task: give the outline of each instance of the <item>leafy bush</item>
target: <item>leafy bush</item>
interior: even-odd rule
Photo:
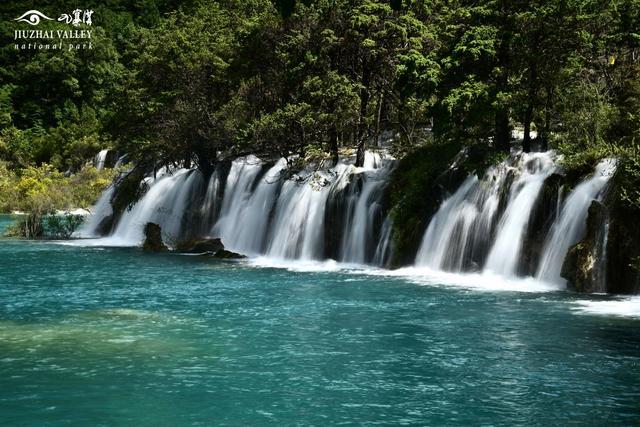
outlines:
[[[43,164],[37,167],[30,166],[14,172],[9,169],[6,163],[0,162],[0,212],[21,211],[26,213],[25,219],[7,232],[11,234],[29,238],[36,238],[49,235],[58,238],[68,237],[77,227],[81,221],[73,215],[65,214],[62,218],[54,214],[58,211],[65,211],[77,208],[86,208],[91,206],[111,181],[115,172],[111,170],[105,170],[99,171],[91,166],[86,166],[74,175],[67,177],[49,164]]]
[[[84,221],[84,216],[70,213],[66,213],[61,215],[55,214],[46,216],[42,218],[42,227],[43,235],[48,238],[66,239],[70,238],[74,231],[76,231]]]

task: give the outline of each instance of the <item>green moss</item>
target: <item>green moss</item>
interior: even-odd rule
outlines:
[[[564,144],[558,145],[558,151],[562,156],[560,164],[564,169],[566,174],[568,183],[574,185],[586,176],[592,173],[596,165],[603,159],[609,157],[616,157],[612,146],[601,144],[584,149],[577,149],[574,145]]]
[[[497,152],[487,145],[480,143],[466,146],[462,154],[463,145],[458,142],[446,142],[435,142],[421,147],[402,158],[387,187],[387,203],[393,219],[394,228],[393,232],[396,254],[391,263],[393,267],[412,263],[429,220],[438,209],[444,198],[454,192],[468,175],[472,173],[482,176],[487,168],[504,160],[509,153]],[[450,168],[455,159],[456,167]]]
[[[458,144],[447,143],[445,144],[433,144],[422,147],[404,157],[400,162],[387,188],[388,199],[394,226],[394,241],[396,249],[396,259],[391,262],[395,265],[401,265],[411,262],[411,258],[418,248],[422,233],[426,226],[427,219],[437,208],[441,200],[434,184],[437,178],[446,170],[461,148]]]

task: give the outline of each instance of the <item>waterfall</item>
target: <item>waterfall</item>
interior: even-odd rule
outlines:
[[[546,180],[557,170],[553,152],[516,155],[489,169],[482,180],[471,174],[454,194],[445,200],[429,223],[416,258],[416,265],[444,271],[462,272],[478,270],[507,277],[522,275],[521,268],[524,242],[528,233],[541,233],[545,230],[530,230],[530,222]],[[598,165],[593,175],[582,182],[563,199],[561,186],[557,191],[557,206],[552,207],[549,220],[553,223],[540,252],[533,252],[533,267],[524,273],[534,275],[538,280],[561,285],[565,283],[560,277],[560,270],[569,248],[580,240],[585,232],[588,209],[591,202],[599,198],[615,168],[615,161],[608,159]],[[602,252],[606,251],[607,227],[606,223],[600,234]],[[601,261],[598,268],[602,270],[605,264]]]
[[[514,276],[519,261],[524,237],[530,216],[545,179],[556,169],[555,164],[548,153],[522,155],[520,170],[524,169],[511,188],[509,201],[506,210],[502,216],[496,235],[496,239],[490,252],[485,266],[486,270],[505,276]]]
[[[241,157],[229,163],[220,163],[206,180],[200,171],[183,169],[162,169],[155,178],[147,177],[142,184],[148,188],[139,201],[116,218],[110,235],[103,238],[98,244],[136,246],[142,242],[144,224],[154,222],[161,226],[166,243],[173,246],[181,240],[193,238],[221,238],[226,247],[235,252],[278,259],[322,260],[329,259],[354,264],[388,265],[393,252],[392,219],[383,207],[385,189],[396,161],[385,154],[366,152],[364,167],[354,167],[354,158],[344,158],[331,168],[310,165],[299,171],[289,170],[290,158],[267,163],[254,156]],[[442,202],[424,232],[415,260],[415,265],[453,272],[484,272],[508,277],[530,275],[541,281],[561,285],[560,270],[568,249],[583,237],[589,204],[600,197],[615,167],[615,161],[607,160],[600,163],[593,174],[569,192],[562,184],[557,189],[559,175],[552,176],[558,169],[553,152],[515,154],[487,170],[481,178],[472,174],[448,197]],[[109,202],[115,189],[112,185],[106,190],[93,210],[93,214],[76,236],[94,237],[100,234],[100,224],[113,213]],[[607,228],[606,224],[599,235],[600,254],[606,251]],[[598,275],[603,276],[605,264],[603,260]]]
[[[474,175],[469,176],[454,194],[443,202],[429,224],[416,258],[416,265],[456,272],[480,269],[483,265],[487,270],[509,276],[515,273],[530,212],[537,198],[544,181],[555,169],[552,153],[533,153],[519,155],[489,169],[481,181]],[[505,192],[508,192],[507,206],[496,225],[500,211],[499,207]]]
[[[565,280],[560,275],[565,256],[570,247],[579,241],[585,232],[588,208],[592,201],[598,199],[616,168],[616,161],[612,159],[605,159],[597,165],[593,176],[579,184],[568,196],[564,202],[559,219],[554,223],[551,232],[544,245],[543,254],[536,276],[539,280],[553,283],[564,284]]]
[[[109,150],[107,149],[103,149],[95,156],[94,163],[96,169],[100,170],[104,169],[106,158]]]
[[[152,177],[145,180],[149,188],[145,195],[129,210],[124,212],[110,238],[113,243],[125,246],[132,246],[140,244],[144,238],[143,229],[147,222],[161,223],[163,236],[167,243],[172,244],[179,240],[186,207],[187,200],[195,183],[202,179],[201,174],[196,171],[181,169],[172,175],[166,171],[162,171],[155,181]]]
[[[112,215],[113,211],[111,204],[111,199],[115,190],[115,185],[110,185],[102,194],[96,204],[91,210],[91,214],[76,232],[74,232],[73,237],[82,238],[94,238],[100,236],[99,231],[102,222],[108,217]]]
[[[392,254],[392,221],[388,217],[384,220],[380,235],[380,237],[375,253],[373,261],[374,265],[382,266],[386,266]]]
[[[101,244],[129,246],[139,245],[143,239],[143,227],[148,222],[155,222],[161,226],[166,243],[172,245],[190,236],[203,237],[219,237],[230,250],[251,255],[261,255],[282,259],[320,260],[329,258],[352,263],[383,263],[388,260],[392,249],[390,219],[384,217],[381,199],[395,162],[391,157],[367,151],[363,168],[355,168],[353,158],[343,159],[332,168],[315,168],[311,166],[290,176],[286,174],[288,162],[282,158],[270,166],[254,156],[238,158],[227,167],[219,165],[206,182],[199,171],[182,169],[174,171],[162,170],[156,178],[147,177],[143,184],[149,188],[141,199],[118,219],[113,232],[100,241]],[[96,236],[97,232],[95,222],[109,215],[110,205],[102,205],[112,197],[104,193],[82,237]],[[337,201],[348,208],[330,212],[339,216],[340,229],[333,229],[333,219],[326,206]],[[325,241],[328,234],[338,234],[340,243],[329,249]]]
[[[363,175],[364,182],[360,191],[357,191],[358,187],[352,187],[357,193],[352,195],[350,198],[355,201],[355,205],[351,211],[354,212],[350,216],[350,221],[346,223],[343,232],[344,237],[341,255],[341,260],[348,262],[361,264],[366,262],[367,258],[367,251],[370,244],[370,236],[376,235],[372,228],[376,223],[376,216],[379,215],[381,208],[380,199],[388,177],[384,170],[382,173],[374,173],[364,170]],[[368,167],[375,168],[375,161],[372,160]],[[381,239],[380,244],[387,244],[390,242],[383,243]],[[383,236],[386,230],[382,230]],[[387,249],[381,248],[381,252]],[[385,254],[381,253],[380,258]]]
[[[275,185],[265,185],[266,181],[277,180],[277,176],[273,177],[270,175],[277,175],[277,168],[267,176],[261,179],[254,192],[254,184],[262,168],[261,162],[253,156],[233,161],[226,183],[226,192],[221,207],[220,216],[213,228],[211,235],[222,238],[226,246],[232,250],[248,254],[259,254],[262,247],[262,241],[267,217],[264,212],[269,210],[267,204],[271,202],[272,197],[268,193],[275,190]],[[214,197],[213,194],[219,191],[219,187],[207,192],[207,198]]]
[[[432,219],[423,238],[422,243],[417,255],[416,264],[420,266],[427,266],[437,270],[444,269],[450,269],[456,271],[460,271],[462,267],[462,261],[468,241],[467,237],[470,223],[480,214],[475,204],[484,196],[482,189],[478,188],[476,176],[470,176],[452,196],[443,202],[438,211]]]

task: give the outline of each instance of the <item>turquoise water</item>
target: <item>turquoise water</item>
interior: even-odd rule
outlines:
[[[601,296],[588,298],[561,292],[488,291],[454,286],[420,285],[410,278],[338,270],[300,271],[254,266],[249,263],[218,262],[195,256],[149,255],[130,249],[69,247],[49,243],[0,240],[0,424],[4,426],[190,426],[231,425],[533,425],[632,425],[640,423],[640,318],[593,313],[585,308],[629,303]]]

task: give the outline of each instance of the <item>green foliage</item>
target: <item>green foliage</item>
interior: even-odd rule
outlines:
[[[22,236],[32,238],[41,236],[47,229],[47,224],[51,223],[52,227],[56,229],[55,235],[64,235],[64,230],[71,229],[75,221],[70,218],[56,225],[53,221],[43,222],[45,218],[59,211],[77,208],[88,208],[96,201],[100,194],[113,178],[114,170],[107,170],[97,171],[93,166],[87,166],[74,175],[67,177],[50,165],[44,164],[38,167],[31,166],[15,172],[8,168],[6,163],[0,162],[0,211],[5,213],[15,211],[20,211],[26,213],[26,218],[20,226]]]
[[[638,0],[514,1],[431,0],[418,2],[375,0],[274,1],[270,0],[180,1],[167,0],[111,1],[95,7],[91,49],[73,51],[19,51],[12,46],[13,30],[25,28],[13,19],[33,6],[23,0],[6,3],[0,10],[0,35],[5,42],[0,52],[0,157],[4,170],[0,188],[34,174],[30,196],[3,197],[0,208],[13,209],[21,197],[43,212],[62,206],[87,205],[96,188],[83,184],[100,180],[82,167],[100,150],[107,147],[129,155],[138,166],[115,199],[122,210],[141,192],[138,175],[164,164],[197,166],[207,175],[216,164],[251,152],[266,159],[294,155],[318,164],[327,159],[334,161],[342,150],[361,155],[366,144],[375,146],[385,130],[394,136],[391,149],[398,158],[444,147],[485,145],[491,152],[471,168],[479,171],[508,152],[512,128],[537,129],[539,146],[556,148],[564,154],[566,168],[578,177],[603,156],[628,155],[640,141],[640,4]],[[37,6],[50,15],[78,7],[70,1],[44,1]],[[410,189],[414,179],[432,179],[429,171],[437,169],[425,159],[425,174],[403,178]],[[65,181],[76,190],[59,195],[48,183]],[[42,22],[38,29],[66,29],[63,23]],[[531,149],[530,138],[525,137],[523,149]],[[58,176],[61,171],[74,174],[69,178]],[[37,198],[51,189],[52,197]],[[5,195],[22,187],[1,190]]]
[[[55,214],[51,215],[47,215],[41,219],[43,233],[47,238],[62,239],[69,239],[75,230],[76,231],[83,222],[85,217],[82,215],[76,215],[68,213],[59,215]]]

